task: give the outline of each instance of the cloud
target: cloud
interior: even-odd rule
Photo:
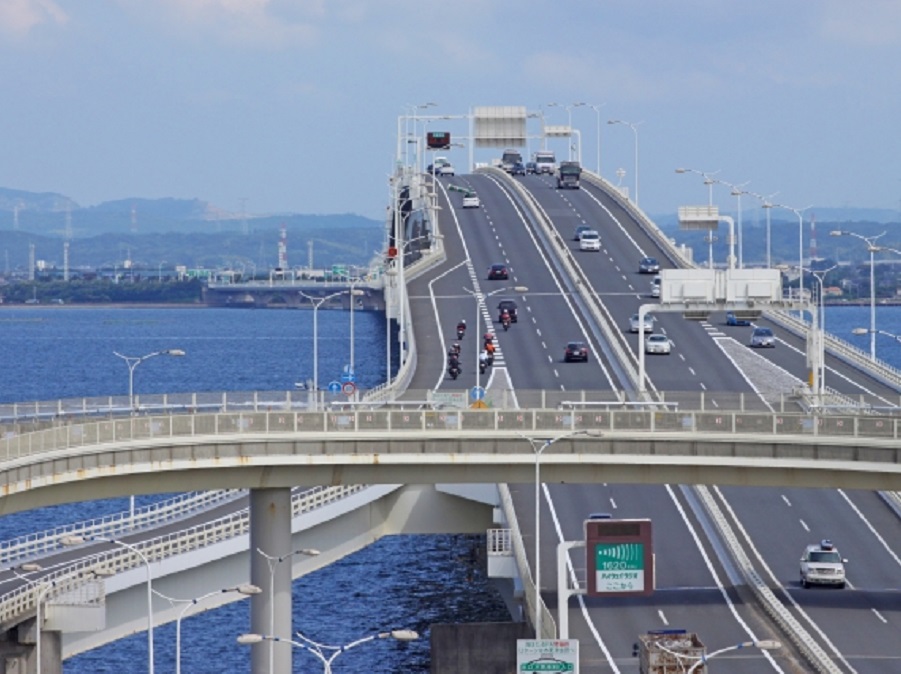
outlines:
[[[25,36],[33,29],[46,23],[63,24],[67,22],[68,16],[54,0],[0,0],[0,32],[18,36]]]
[[[845,0],[832,0],[824,7],[821,22],[821,29],[824,39],[828,41],[867,47],[897,46],[901,39],[901,4],[894,0],[868,0],[862,3],[850,3]]]

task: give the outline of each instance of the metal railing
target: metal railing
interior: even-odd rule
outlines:
[[[6,629],[33,614],[36,603],[43,589],[55,582],[53,596],[60,594],[64,589],[84,585],[93,573],[102,570],[104,575],[121,573],[145,565],[140,557],[130,550],[118,547],[88,555],[58,570],[42,575],[33,582],[29,582],[0,597],[0,629]],[[151,563],[220,543],[250,533],[249,509],[245,508],[220,518],[133,544]],[[318,487],[298,492],[292,496],[292,517],[321,508],[362,490],[365,486],[354,485],[341,487]],[[73,529],[68,534],[75,536],[90,536],[90,532]]]
[[[211,490],[200,492],[189,492],[135,509],[134,513],[128,510],[114,513],[105,516],[63,525],[47,530],[31,533],[0,542],[0,567],[7,568],[57,551],[61,548],[60,539],[66,535],[100,536],[113,538],[169,523],[236,499],[246,494],[246,490]]]

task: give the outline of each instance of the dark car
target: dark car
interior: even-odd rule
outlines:
[[[525,164],[517,162],[513,164],[511,171],[510,170],[511,175],[518,175],[525,176],[527,172]]]
[[[645,257],[640,260],[639,265],[639,273],[651,273],[656,274],[660,272],[660,266],[657,260],[652,257]]]
[[[726,324],[730,326],[751,326],[751,321],[745,318],[740,318],[735,315],[734,312],[726,312]]]
[[[498,318],[499,322],[505,309],[508,313],[512,323],[516,323],[518,321],[517,314],[517,305],[515,301],[508,299],[503,299],[497,304]]]
[[[580,241],[582,233],[588,231],[594,231],[592,227],[588,225],[579,225],[575,228],[573,236],[573,240]]]
[[[527,162],[525,166],[527,174],[537,174],[538,171],[536,162]]]
[[[505,264],[494,264],[489,268],[487,276],[488,280],[507,280],[509,277],[509,273]]]
[[[578,341],[574,341],[567,343],[564,355],[564,362],[580,361],[587,362],[589,357],[588,352],[588,347],[585,342]]]

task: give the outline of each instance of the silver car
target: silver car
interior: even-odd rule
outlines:
[[[643,332],[648,333],[653,332],[655,319],[651,314],[644,314],[644,323]],[[630,321],[630,332],[637,333],[642,329],[640,327],[639,314],[636,313],[631,316]]]
[[[771,329],[766,327],[756,327],[752,332],[749,344],[751,347],[758,348],[771,348],[775,347],[776,343],[775,337]]]
[[[671,353],[672,347],[672,342],[667,336],[659,333],[654,333],[647,336],[645,340],[645,352],[648,354],[660,354],[667,355]]]

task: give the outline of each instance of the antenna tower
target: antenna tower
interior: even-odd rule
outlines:
[[[131,233],[136,233],[138,227],[137,222],[137,218],[136,207],[133,205],[131,209]]]

